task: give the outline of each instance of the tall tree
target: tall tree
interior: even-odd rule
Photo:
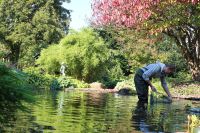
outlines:
[[[156,33],[157,34],[162,32],[175,39],[179,48],[181,49],[182,54],[187,61],[191,71],[194,80],[200,81],[200,16],[200,4],[199,0],[162,0],[164,1],[158,0],[142,0],[144,1],[136,0],[94,0],[93,7],[93,18],[94,16],[93,23],[97,26],[110,26],[120,28],[125,28],[132,29],[135,33],[135,30],[140,31],[142,30],[152,34]]]
[[[23,58],[23,59],[28,62],[24,64],[32,63],[29,62],[34,62],[34,56],[39,53],[41,49],[53,43],[57,43],[68,31],[69,24],[70,18],[70,11],[66,9],[62,6],[63,2],[70,2],[70,0],[39,0],[41,1],[35,0],[1,0],[0,7],[0,42],[5,45],[10,52],[9,61],[10,59],[11,63],[17,65],[18,61]]]

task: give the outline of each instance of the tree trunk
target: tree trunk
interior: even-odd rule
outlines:
[[[192,63],[189,63],[190,71],[191,71],[193,80],[198,81],[200,81],[200,67]]]
[[[170,30],[169,28],[167,34],[172,37],[175,38],[176,41],[178,46],[181,50],[182,54],[186,60],[190,69],[192,76],[193,80],[198,81],[200,81],[200,27],[188,25],[181,25],[183,26],[172,27]]]
[[[11,64],[13,67],[17,67],[18,66],[18,62],[20,53],[20,45],[13,45],[10,47],[11,53],[10,58],[9,59],[11,63]]]
[[[195,56],[199,53],[195,50],[191,50],[193,49],[187,50],[183,47],[180,47],[182,52],[182,54],[186,60],[189,67],[190,71],[192,75],[193,80],[198,81],[200,81],[200,58],[197,56]],[[186,43],[185,45],[187,45]],[[197,57],[199,58],[196,58]]]

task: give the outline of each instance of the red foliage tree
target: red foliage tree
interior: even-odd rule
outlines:
[[[93,17],[92,21],[95,26],[110,26],[119,28],[138,29],[143,29],[152,33],[162,32],[170,36],[176,40],[177,44],[181,50],[184,57],[187,61],[189,66],[192,73],[193,79],[200,81],[200,16],[200,0],[93,0],[92,9],[93,7]]]
[[[93,14],[93,23],[96,25],[114,25],[120,27],[124,27],[122,26],[129,27],[134,27],[136,26],[145,20],[146,20],[153,14],[152,9],[156,7],[159,3],[162,3],[160,0],[116,0],[93,0],[93,6],[92,4]],[[173,0],[170,2],[166,2],[169,3],[173,3],[177,2],[186,3],[190,3],[195,4],[199,2],[200,0]],[[163,3],[163,4],[167,4],[165,3]]]

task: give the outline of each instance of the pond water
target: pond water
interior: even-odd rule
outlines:
[[[9,111],[1,117],[7,117],[1,121],[0,126],[0,132],[5,132],[24,133],[28,132],[35,133],[41,133],[45,132],[50,133],[126,133],[149,132],[183,132],[187,131],[187,115],[189,114],[185,109],[185,105],[200,106],[199,102],[195,102],[183,100],[175,100],[172,104],[168,104],[158,103],[151,105],[149,104],[144,107],[137,103],[138,100],[136,96],[121,96],[117,94],[102,94],[90,93],[75,91],[69,91],[67,92],[39,92],[36,97],[37,99],[35,103],[25,104],[27,108],[23,109],[17,109]]]

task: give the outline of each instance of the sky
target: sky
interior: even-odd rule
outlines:
[[[64,3],[63,6],[68,9],[71,10],[72,10],[71,16],[72,20],[70,24],[70,28],[77,30],[78,30],[83,27],[87,27],[89,23],[88,24],[88,19],[86,19],[91,17],[91,0],[71,0],[71,2],[69,3]]]

